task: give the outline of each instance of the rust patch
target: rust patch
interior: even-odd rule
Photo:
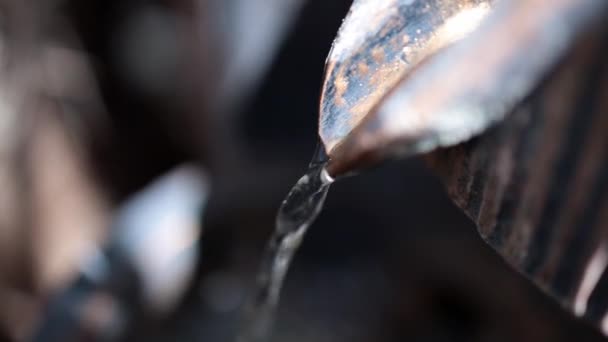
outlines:
[[[358,65],[358,72],[362,75],[364,76],[368,74],[369,72],[369,67],[366,63],[362,62],[361,61]]]
[[[382,47],[377,47],[372,50],[372,57],[376,63],[381,64],[385,61],[386,57],[385,55],[384,48]]]
[[[335,100],[337,104],[341,106],[346,105],[346,101],[344,97],[345,94],[348,88],[349,82],[347,78],[345,77],[343,73],[339,73],[339,74],[336,78],[334,84],[336,91],[336,96]]]

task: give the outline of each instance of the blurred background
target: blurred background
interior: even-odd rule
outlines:
[[[317,143],[318,100],[325,60],[338,28],[352,1],[342,0],[0,0],[0,212],[0,340],[12,341],[35,340],[44,341],[234,341],[241,318],[240,309],[250,292],[263,248],[272,230],[276,211],[284,195],[305,170]],[[308,233],[288,275],[272,341],[537,341],[604,340],[595,329],[573,318],[503,262],[479,237],[473,224],[449,201],[440,182],[417,159],[389,163],[333,185],[324,211]]]

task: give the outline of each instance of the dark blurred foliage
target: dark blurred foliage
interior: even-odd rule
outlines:
[[[85,132],[92,132],[87,147],[93,175],[114,206],[167,170],[184,161],[194,160],[210,171],[213,193],[202,221],[204,229],[201,257],[196,279],[178,308],[167,318],[143,316],[129,328],[125,341],[229,341],[234,338],[240,315],[239,307],[249,292],[264,243],[273,227],[274,216],[283,195],[303,172],[315,148],[318,102],[325,58],[350,1],[308,0],[303,6],[263,79],[234,105],[216,104],[223,62],[229,59],[229,49],[221,50],[224,31],[213,32],[211,5],[193,0],[135,1],[113,0],[71,0],[54,9],[63,15],[92,66],[106,119],[102,133],[93,125]],[[508,267],[478,236],[472,223],[449,201],[441,185],[419,160],[406,160],[388,164],[336,183],[330,191],[326,208],[312,228],[288,275],[273,341],[571,341],[602,341],[598,332],[564,312],[523,277]],[[165,36],[171,46],[149,50],[144,38]],[[163,69],[147,77],[148,63],[159,63]],[[165,20],[160,28],[145,22],[151,18]]]

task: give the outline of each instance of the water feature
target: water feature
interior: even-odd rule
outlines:
[[[291,262],[306,232],[321,211],[329,188],[333,180],[326,170],[327,157],[320,145],[305,175],[299,179],[283,201],[277,215],[275,229],[267,245],[260,270],[257,277],[254,295],[246,309],[245,316],[245,323],[238,338],[238,342],[244,342],[265,341],[268,337],[278,303],[283,282]]]

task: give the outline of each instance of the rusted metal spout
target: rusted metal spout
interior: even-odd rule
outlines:
[[[330,54],[327,77],[321,105],[320,134],[330,159],[328,168],[331,175],[337,176],[389,158],[431,152],[425,156],[430,167],[443,179],[450,197],[475,223],[481,236],[507,261],[575,315],[587,319],[608,335],[608,135],[608,25],[601,21],[608,16],[608,2],[600,0],[497,0],[489,15],[463,39],[433,50],[422,49],[424,55],[411,67],[400,69],[398,79],[388,78],[388,84],[364,91],[373,94],[373,102],[360,112],[356,104],[368,98],[351,85],[369,72],[365,67],[352,68],[350,73],[333,71],[339,67],[335,51]],[[385,31],[376,28],[374,18],[383,16],[369,10],[359,14],[368,20],[354,20],[355,13],[374,1],[356,1],[335,45],[341,44],[348,25],[371,27],[374,34],[350,45],[350,53],[338,47],[347,62],[365,54],[357,50],[371,41],[380,41],[372,48],[377,51],[395,51],[393,40],[386,42],[379,38]],[[404,7],[424,1],[392,1]],[[434,31],[442,26],[429,25]],[[433,16],[420,16],[423,21]]]
[[[490,11],[492,1],[486,0],[390,0],[386,1],[356,0],[353,5],[340,30],[327,60],[326,73],[321,100],[320,135],[328,151],[332,151],[403,78],[409,72],[427,58],[439,50],[470,33]]]
[[[330,158],[328,169],[334,177],[390,157],[411,155],[430,151],[438,147],[452,146],[479,134],[500,120],[532,91],[566,53],[578,36],[607,12],[608,2],[592,0],[567,0],[423,1],[395,0],[381,3],[371,0],[360,0],[355,2],[340,32],[328,59],[327,74],[321,99],[320,135]]]

